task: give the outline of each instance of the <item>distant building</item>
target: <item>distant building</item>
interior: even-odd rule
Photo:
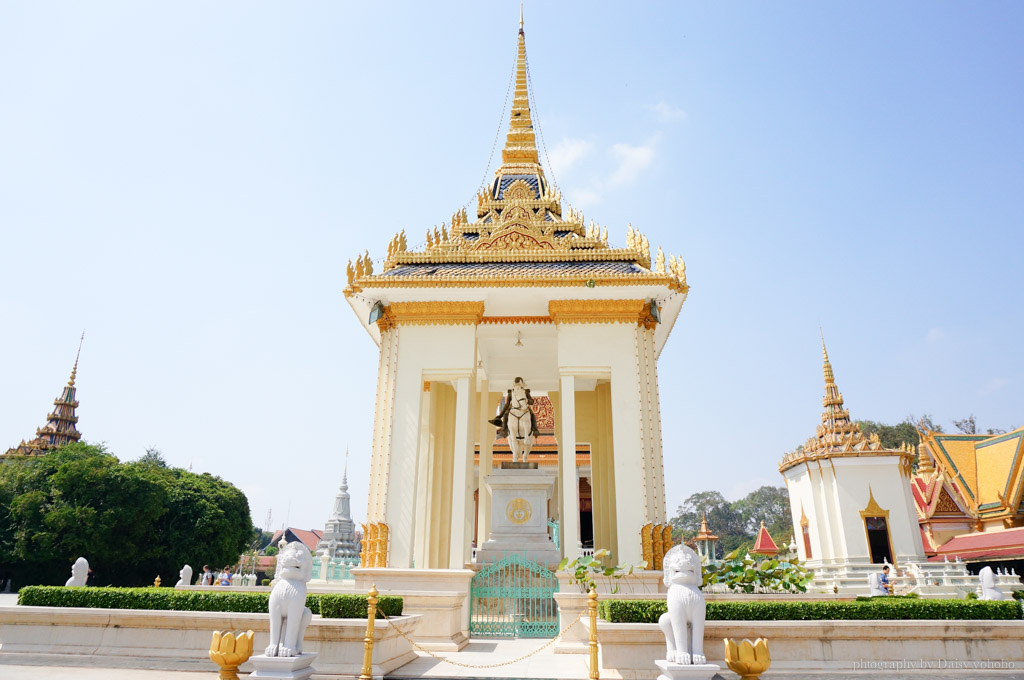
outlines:
[[[753,548],[750,550],[750,554],[774,557],[781,552],[762,520]]]
[[[69,380],[59,396],[54,401],[54,410],[48,415],[46,424],[36,430],[36,437],[27,442],[23,440],[16,446],[9,449],[0,457],[0,461],[6,458],[39,456],[72,442],[81,440],[81,434],[77,429],[78,418],[75,411],[79,404],[76,398],[76,390],[75,383],[81,344]]]
[[[276,531],[273,536],[269,545],[277,547],[282,539],[287,543],[298,541],[307,547],[313,553],[323,536],[323,532],[318,530],[306,530],[290,527],[284,529]]]
[[[327,553],[330,558],[340,558],[350,560],[358,560],[361,546],[356,535],[354,522],[351,518],[350,498],[347,481],[347,451],[346,454],[346,466],[340,488],[335,500],[332,512],[325,525],[325,529],[316,548],[317,555]]]
[[[922,530],[926,553],[932,561],[961,559],[965,562],[997,564],[1008,569],[1024,566],[1024,432],[1024,427],[1011,432],[994,435],[948,434],[924,430],[920,432],[919,465],[911,481],[917,515]]]

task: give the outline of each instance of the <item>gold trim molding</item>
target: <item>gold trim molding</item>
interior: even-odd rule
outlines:
[[[397,325],[478,325],[483,317],[484,301],[418,301],[416,302],[393,302],[386,306],[384,316],[377,322],[382,331]],[[382,322],[388,327],[383,327]]]
[[[548,304],[550,316],[555,324],[566,323],[623,323],[644,324],[649,316],[649,304],[643,300],[631,300],[614,299],[610,300],[551,300]]]
[[[674,277],[659,273],[608,275],[592,277],[574,272],[573,274],[536,276],[519,278],[493,275],[468,277],[376,276],[359,278],[343,290],[346,297],[367,289],[388,288],[501,288],[524,287],[579,287],[653,285],[663,285],[673,291],[688,294],[689,284]]]
[[[506,324],[549,324],[553,322],[551,316],[486,316],[482,317],[480,323],[485,325]]]

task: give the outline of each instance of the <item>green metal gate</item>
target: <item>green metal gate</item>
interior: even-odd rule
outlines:
[[[510,555],[499,561],[486,566],[475,575],[471,582],[470,627],[470,636],[537,638],[550,638],[558,634],[558,610],[553,596],[558,590],[558,582],[554,572],[520,555]]]

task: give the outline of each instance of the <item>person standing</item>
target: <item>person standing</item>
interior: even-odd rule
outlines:
[[[885,565],[882,569],[882,571],[879,581],[881,589],[888,595],[893,595],[892,586],[889,580],[889,566]]]
[[[201,576],[200,585],[205,586],[213,586],[213,574],[210,569],[209,565],[203,565],[203,572]]]
[[[232,571],[230,565],[224,567],[224,571],[221,575],[220,585],[225,586],[230,586],[231,584]]]

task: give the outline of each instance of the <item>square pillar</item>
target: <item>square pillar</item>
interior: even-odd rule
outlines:
[[[575,377],[571,375],[562,375],[560,383],[560,395],[561,401],[559,429],[561,433],[559,451],[559,470],[561,514],[561,536],[562,554],[571,560],[579,555],[580,546],[579,521],[579,497],[576,464],[576,420],[575,397]]]
[[[479,443],[479,461],[478,480],[477,547],[479,548],[490,535],[491,520],[490,516],[491,494],[484,480],[492,472],[493,458],[493,446],[495,430],[494,426],[487,422],[489,416],[493,417],[494,408],[491,406],[494,399],[488,390],[488,381],[484,379],[481,383],[479,404],[481,409],[478,415]]]
[[[472,528],[470,478],[473,464],[472,451],[473,442],[470,433],[472,421],[472,401],[470,375],[455,379],[456,395],[454,452],[451,506],[452,511],[449,550],[449,568],[462,569],[469,560],[470,541]]]

